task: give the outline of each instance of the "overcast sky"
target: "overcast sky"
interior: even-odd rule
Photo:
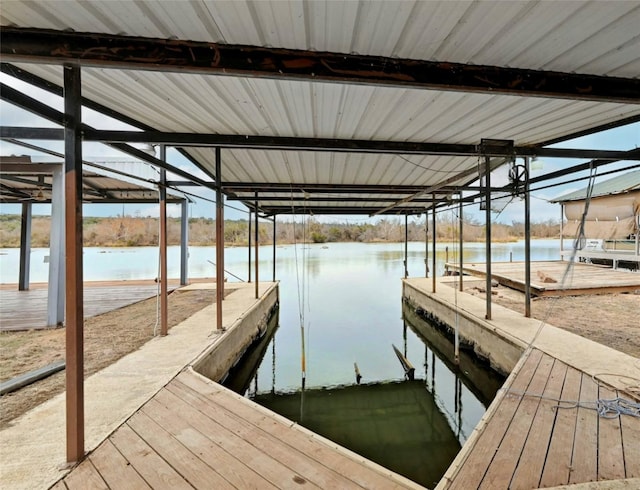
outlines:
[[[629,150],[640,146],[640,122],[619,128],[565,142],[553,146],[569,148]],[[583,181],[532,192],[532,221],[540,221],[560,218],[559,206],[547,201],[563,194],[585,187],[588,181]],[[84,216],[118,216],[124,211],[128,215],[158,216],[158,205],[137,205],[87,204],[83,208]],[[0,124],[8,126],[53,127],[57,125],[0,100]],[[59,110],[63,109],[62,98],[26,84],[0,73],[0,80]],[[124,154],[99,143],[83,143],[83,159],[91,161],[128,157]],[[83,109],[83,122],[100,129],[126,130],[134,128],[87,109]],[[537,176],[584,162],[584,160],[546,159],[533,162],[531,170],[531,177]],[[523,221],[524,205],[520,199],[515,199],[499,213],[494,214],[494,221],[509,223],[513,221]],[[203,173],[173,149],[167,151],[167,162],[202,177]],[[195,202],[190,207],[190,216],[195,217],[213,217],[215,213],[214,203],[192,198]],[[0,140],[0,154],[4,156],[11,155],[34,155],[42,162],[42,154]],[[31,143],[63,153],[63,142],[44,142],[32,141]],[[227,219],[242,219],[247,217],[246,212],[227,207],[224,214]],[[599,168],[598,173],[630,166],[638,162],[620,162]],[[480,222],[484,222],[484,212],[480,212],[478,204],[467,207],[465,212],[477,217]],[[0,204],[0,212],[6,214],[16,214],[20,212],[19,205]],[[48,214],[51,208],[45,204],[34,204],[33,214]],[[190,187],[191,192],[213,200],[213,192]],[[168,205],[168,216],[179,216],[180,209],[179,205]],[[497,176],[491,179],[495,185],[506,183],[506,178]],[[565,182],[571,178],[588,175],[584,172],[551,182]],[[329,216],[323,221],[344,221],[346,218]],[[231,206],[244,209],[241,204],[232,201]],[[44,161],[55,161],[54,157],[45,157]],[[601,177],[598,182],[614,176]],[[349,220],[361,220],[352,216]]]

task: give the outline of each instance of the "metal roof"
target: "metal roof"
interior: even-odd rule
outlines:
[[[20,203],[24,202],[43,203],[50,203],[52,196],[53,169],[63,166],[61,162],[51,163],[31,163],[29,157],[2,157],[2,164],[0,168],[0,203]],[[118,175],[113,172],[121,165],[111,164],[111,171],[87,166],[83,169],[83,190],[82,201],[89,203],[157,203],[159,199],[158,190],[150,181],[146,182],[132,176]],[[168,190],[167,195],[167,202],[181,202],[186,198],[182,195]]]
[[[631,191],[640,191],[640,170],[628,172],[602,182],[597,183],[593,185],[591,198],[627,193]],[[563,202],[581,200],[585,199],[588,191],[588,187],[563,195],[553,200],[552,202]]]
[[[390,62],[397,59],[459,63],[637,79],[640,73],[639,2],[591,2],[407,1],[403,2],[265,1],[206,2],[202,1],[125,2],[68,0],[53,2],[2,2],[1,25],[156,38],[387,57]],[[313,72],[303,79],[212,74],[184,73],[176,69],[84,66],[82,70],[83,96],[159,131],[281,137],[354,139],[379,141],[478,144],[482,138],[513,140],[519,146],[536,145],[631,118],[640,119],[640,104],[572,98],[547,98],[534,93],[529,95],[420,88],[313,80]],[[221,180],[225,183],[354,184],[386,186],[423,186],[426,190],[458,174],[463,176],[449,184],[464,184],[478,176],[468,174],[478,167],[479,156],[393,155],[223,148]],[[54,64],[17,63],[20,68],[60,87],[63,83],[61,67]],[[214,149],[189,147],[184,149],[213,177],[215,173]],[[371,192],[371,202],[342,202],[343,210],[357,214],[383,203]],[[307,206],[310,192],[292,192],[287,203],[295,208]],[[269,201],[261,202],[262,209],[269,213]],[[416,204],[398,205],[406,211]]]

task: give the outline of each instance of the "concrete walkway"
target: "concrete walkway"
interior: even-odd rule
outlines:
[[[88,452],[96,447],[149,399],[205,350],[222,339],[225,334],[215,332],[216,305],[210,305],[171,329],[169,335],[163,338],[157,337],[148,342],[141,348],[85,380],[85,448]],[[0,432],[0,487],[7,489],[26,489],[47,488],[66,473],[64,469],[66,453],[65,418],[65,397],[63,393],[35,408],[14,421],[13,425]],[[254,297],[255,284],[233,283],[225,287],[234,291],[225,298],[223,305],[223,325],[227,329],[246,312],[259,302]],[[260,283],[260,297],[277,286],[273,283]],[[193,288],[202,288],[202,284],[195,284]]]

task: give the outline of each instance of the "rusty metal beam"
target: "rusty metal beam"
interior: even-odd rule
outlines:
[[[217,179],[216,186],[216,330],[221,331],[224,329],[223,324],[223,308],[222,304],[224,299],[224,207],[222,191],[219,180],[221,173],[221,149],[216,147],[215,154],[215,174]]]
[[[159,216],[160,226],[159,237],[160,259],[160,275],[159,279],[160,283],[160,335],[165,337],[168,333],[168,288],[167,265],[167,223],[166,200],[166,171],[163,167],[160,171],[159,194]],[[166,161],[166,148],[163,144],[160,148],[160,160]]]
[[[165,39],[158,39],[95,33],[84,33],[3,26],[0,36],[0,54],[5,62],[60,63],[72,62],[95,67],[179,72],[269,78],[287,80],[291,79],[456,91],[626,103],[640,103],[640,79],[613,77],[434,61],[400,59],[387,57],[296,50]]]
[[[303,205],[297,206],[286,205],[282,206],[263,206],[263,211],[267,216],[280,215],[302,214],[325,215],[347,214],[352,215],[369,215],[379,209],[378,207],[364,206],[315,206]],[[384,213],[386,215],[402,215],[406,214],[413,215],[418,215],[424,213],[427,208],[431,207],[430,204],[425,206],[399,207]]]
[[[80,461],[84,455],[84,375],[83,340],[83,259],[82,236],[82,146],[81,123],[81,75],[79,66],[65,65],[63,69],[65,90],[64,99],[65,163],[65,209],[66,295],[66,431],[67,443],[66,456],[69,463]]]

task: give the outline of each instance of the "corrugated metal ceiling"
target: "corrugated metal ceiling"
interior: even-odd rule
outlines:
[[[597,197],[625,193],[631,191],[636,191],[640,190],[640,170],[636,171],[628,172],[613,178],[594,184],[591,194],[592,197]],[[586,197],[588,188],[585,188],[566,194],[554,199],[554,202],[561,202],[578,200],[582,200]]]
[[[636,2],[456,2],[337,2],[329,1],[251,2],[242,0],[213,2],[199,1],[127,2],[66,0],[53,2],[2,2],[1,23],[20,26],[191,40],[490,65],[637,78],[640,73],[640,4]],[[482,138],[513,139],[517,145],[535,144],[640,114],[640,106],[556,99],[282,80],[177,74],[147,71],[83,68],[83,95],[157,129],[169,131],[249,135],[478,144]],[[253,182],[403,185],[432,185],[477,165],[477,159],[457,157],[370,155],[284,151],[224,150],[222,180],[226,182]],[[61,67],[23,64],[21,68],[62,86]],[[214,151],[206,148],[187,149],[213,175]]]

